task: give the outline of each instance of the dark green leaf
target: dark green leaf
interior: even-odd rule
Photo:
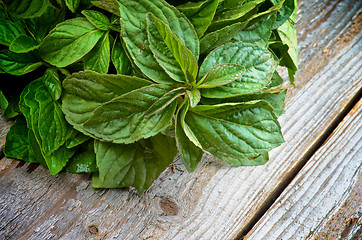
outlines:
[[[26,161],[32,161],[32,159],[29,159],[28,155],[30,150],[32,149],[29,149],[30,146],[28,134],[28,130],[25,119],[23,118],[18,118],[11,127],[7,135],[6,136],[4,151],[5,156],[12,158],[25,160]]]
[[[99,39],[103,36],[104,32],[98,29],[85,18],[73,18],[75,19],[70,19],[57,25],[49,34],[44,40],[40,48],[40,53],[42,58],[46,61],[58,67],[64,67],[69,65],[75,62],[81,58],[85,55],[95,46]]]
[[[179,82],[184,82],[186,81],[184,73],[185,71],[189,71],[196,79],[198,68],[197,61],[195,57],[190,50],[186,48],[177,37],[176,35],[172,33],[169,27],[162,21],[150,13],[147,20],[148,27],[147,29],[150,46],[156,60],[160,65],[166,72],[170,77]]]
[[[98,1],[91,1],[92,4],[97,7],[103,9],[116,15],[120,17],[120,6],[118,1],[116,0],[102,0]]]
[[[8,46],[11,44],[14,39],[23,34],[25,34],[25,32],[23,28],[19,25],[15,23],[8,20],[0,20],[0,44],[2,44]]]
[[[18,37],[14,39],[14,41],[10,44],[9,49],[11,51],[15,53],[24,53],[37,49],[39,46],[39,44],[31,37],[27,35],[19,35]]]
[[[163,135],[158,135],[149,139],[146,139],[140,142],[127,145],[98,142],[95,143],[95,148],[97,164],[99,170],[99,174],[93,174],[93,179],[92,186],[96,188],[116,188],[134,186],[140,194],[141,194],[150,187],[153,182],[172,162],[177,152],[174,139]]]
[[[201,89],[201,94],[206,97],[215,98],[221,98],[234,96],[249,93],[265,87],[269,84],[277,66],[277,62],[273,58],[272,54],[265,48],[258,46],[259,45],[246,44],[242,42],[226,44],[210,53],[206,58],[200,68],[199,76],[202,77],[213,67],[219,64],[226,63],[235,63],[244,66],[246,70],[242,77],[226,85],[208,89]]]
[[[66,147],[68,148],[72,148],[77,146],[83,143],[89,139],[89,137],[74,129],[71,129],[71,134],[70,132],[69,136],[66,141]]]
[[[245,67],[237,64],[225,63],[214,66],[210,69],[202,79],[198,82],[197,87],[200,88],[211,88],[228,84],[228,83],[232,82],[237,79],[241,78],[245,71]]]
[[[186,168],[189,172],[191,172],[195,170],[202,157],[203,153],[203,150],[201,149],[192,142],[186,135],[184,131],[184,125],[186,124],[184,121],[185,115],[189,108],[187,101],[185,104],[180,110],[177,115],[176,120],[175,129],[176,135],[176,144],[182,160]]]
[[[91,10],[83,10],[82,13],[92,24],[98,28],[106,31],[109,30],[111,24],[107,16],[97,11]]]
[[[275,23],[274,28],[275,29],[279,27],[289,19],[294,11],[296,9],[297,5],[295,0],[284,0],[283,3],[282,7],[278,10],[278,13],[277,18]],[[275,6],[277,4],[282,1],[280,0],[270,0]]]
[[[284,142],[277,118],[273,113],[273,108],[263,101],[255,101],[244,103],[229,103],[211,106],[207,105],[200,105],[188,111],[185,118],[185,122],[190,128],[203,149],[207,151],[230,164],[237,166],[242,165],[250,165],[247,158],[254,158],[259,155],[268,151]]]
[[[180,13],[175,7],[171,6],[166,2],[162,0],[156,0],[152,1],[144,0],[136,0],[134,1],[124,1],[120,2],[121,6],[121,21],[122,33],[121,33],[130,55],[136,64],[144,74],[156,82],[163,83],[171,83],[173,82],[168,75],[164,72],[159,64],[154,57],[150,48],[147,33],[147,24],[146,15],[150,12],[167,24],[183,45],[192,52],[193,55],[197,58],[199,54],[199,43],[197,35],[192,25],[183,14]]]
[[[74,13],[75,13],[80,3],[80,0],[65,0],[65,3],[68,8]]]
[[[31,52],[27,53],[22,53],[20,54],[14,53],[8,50],[3,50],[1,51],[0,52],[0,68],[6,72],[7,73],[14,75],[23,75],[36,69],[42,65],[43,64],[38,56]]]
[[[205,31],[206,31],[210,24],[215,14],[219,1],[220,0],[203,0],[205,1],[197,2],[189,2],[181,6],[176,7],[187,16],[186,17],[191,20],[191,22],[195,28],[196,31],[199,37],[201,37]]]
[[[49,0],[6,0],[5,3],[8,3],[7,10],[9,12],[13,15],[20,18],[32,18],[41,16],[46,10],[49,4]]]
[[[80,145],[80,146],[77,150],[77,151],[69,161],[65,167],[66,171],[73,173],[80,173],[85,172],[89,173],[93,172],[97,172],[98,170],[96,163],[96,156],[94,152],[94,141],[90,141]]]
[[[3,114],[9,105],[9,103],[6,98],[3,94],[1,90],[0,91],[0,109],[2,113]]]
[[[116,38],[113,45],[111,55],[111,60],[116,68],[117,74],[121,74],[124,75],[129,74],[131,66],[131,65],[126,53],[123,48],[120,38]]]
[[[213,32],[211,32],[202,37],[200,41],[200,53],[203,54],[207,54],[213,50],[214,49],[224,44],[234,37],[235,35],[247,26],[248,22],[239,22],[241,23],[236,23],[225,27]]]
[[[104,73],[104,74],[108,72],[110,60],[110,39],[108,31],[98,42],[92,50],[83,58],[84,62],[84,69],[87,70],[92,70],[100,73]]]
[[[262,46],[266,47],[272,31],[276,18],[276,14],[273,14],[263,19],[262,20],[255,23],[249,27],[240,31],[237,35],[233,37],[233,40],[237,41],[241,41],[246,43],[259,44]]]

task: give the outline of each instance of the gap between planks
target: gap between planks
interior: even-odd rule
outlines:
[[[285,178],[266,199],[264,203],[249,221],[244,226],[240,231],[236,238],[237,239],[243,239],[252,229],[279,197],[282,193],[287,187],[296,177],[302,169],[312,157],[324,144],[337,128],[338,126],[343,120],[352,110],[358,103],[362,96],[362,87],[352,98],[347,104],[346,106],[337,116],[330,124],[311,147],[301,158],[297,165],[287,174]]]

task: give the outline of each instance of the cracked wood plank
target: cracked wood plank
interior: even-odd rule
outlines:
[[[345,118],[326,142],[315,154],[298,175],[248,235],[243,239],[296,239],[360,239],[362,235],[362,213],[361,209],[362,195],[362,99]]]
[[[0,239],[176,239],[233,239],[265,203],[264,201],[295,167],[310,148],[320,137],[358,91],[361,85],[361,31],[359,19],[362,3],[351,0],[346,1],[328,0],[319,1],[305,0],[300,2],[297,26],[299,30],[300,48],[300,71],[297,76],[296,87],[289,89],[286,106],[286,113],[280,119],[286,143],[271,152],[269,162],[263,166],[233,168],[220,162],[209,155],[205,155],[202,162],[195,172],[188,173],[177,158],[174,165],[165,171],[160,177],[142,197],[138,197],[133,190],[95,190],[91,188],[89,176],[64,173],[52,177],[47,170],[28,163],[24,164],[14,160],[4,159],[0,162],[0,225]],[[324,49],[331,49],[327,53]]]

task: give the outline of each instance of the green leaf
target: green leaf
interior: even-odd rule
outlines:
[[[238,79],[246,72],[245,67],[237,64],[225,63],[214,66],[210,69],[202,79],[198,82],[197,86],[199,89],[202,88],[211,88],[219,86],[225,85]]]
[[[273,58],[272,54],[265,48],[258,46],[259,45],[246,44],[242,42],[226,44],[210,53],[206,58],[200,67],[199,76],[202,77],[213,67],[219,64],[226,63],[232,63],[244,66],[246,70],[242,77],[226,85],[208,89],[201,89],[201,93],[204,97],[215,98],[220,98],[229,97],[249,93],[265,87],[269,84],[278,63]]]
[[[18,37],[14,39],[14,41],[10,44],[9,49],[11,51],[15,53],[24,53],[37,49],[39,46],[39,44],[31,37],[27,35],[19,35]]]
[[[3,114],[4,114],[6,110],[9,105],[9,103],[6,98],[3,94],[1,90],[0,91],[0,109],[2,113]]]
[[[85,18],[78,18],[70,19],[57,25],[49,34],[44,40],[40,48],[40,54],[43,59],[48,62],[58,67],[64,67],[69,65],[75,62],[81,58],[85,55],[95,46],[99,39],[103,36],[104,32],[98,29],[91,23]]]
[[[172,90],[172,86],[152,84],[151,86],[149,81],[134,77],[118,75],[117,76],[96,74],[91,72],[76,73],[64,80],[63,85],[65,92],[63,96],[63,109],[69,122],[78,130],[95,138],[118,143],[130,143],[142,138],[146,138],[154,135],[166,128],[171,120],[177,103],[172,103],[167,107],[158,113],[148,118],[144,118],[145,112],[160,98],[168,92]]]
[[[149,12],[153,14],[168,25],[172,31],[186,48],[190,50],[195,57],[197,58],[199,54],[199,43],[197,35],[192,25],[187,18],[174,7],[163,0],[156,0],[152,1],[144,0],[136,0],[134,1],[121,1],[121,24],[122,30],[121,34],[131,57],[135,63],[145,75],[154,81],[160,83],[171,83],[173,82],[155,59],[149,45],[147,33],[147,21],[146,16]]]
[[[104,74],[108,72],[110,61],[110,39],[108,31],[98,42],[92,50],[83,58],[84,62],[84,69],[87,70],[92,70],[100,73],[104,73]]]
[[[280,64],[281,66],[285,66],[290,69],[296,71],[298,71],[298,43],[296,33],[296,31],[293,25],[288,21],[281,26],[276,30],[282,42],[282,43],[286,44],[289,48],[287,54],[281,59]]]
[[[79,146],[81,147],[77,148],[77,151],[69,161],[65,167],[66,171],[73,173],[80,173],[85,172],[89,173],[93,172],[97,172],[98,170],[96,163],[96,156],[94,152],[94,141],[89,141]]]
[[[63,87],[65,91],[62,98],[63,104],[63,110],[66,115],[68,121],[70,121],[75,127],[77,129],[81,128],[81,125],[91,117],[94,110],[103,104],[117,97],[142,87],[152,85],[150,81],[134,77],[121,75],[100,74],[92,71],[85,71],[72,74],[72,75],[63,81]]]
[[[278,28],[288,20],[296,9],[297,5],[295,0],[286,0],[282,2],[284,3],[278,11],[278,13],[276,21],[274,27],[274,29]],[[271,0],[271,2],[275,5],[281,2],[281,0]]]
[[[149,139],[145,139],[140,142],[127,145],[98,142],[95,143],[95,148],[97,164],[99,170],[99,174],[93,174],[92,185],[95,188],[116,188],[134,186],[140,194],[141,194],[150,187],[153,182],[172,162],[177,152],[174,139],[163,135],[158,135]]]
[[[243,22],[247,20],[250,15],[252,15],[260,4],[261,4],[266,0],[254,0],[241,5],[238,5],[231,9],[226,9],[222,11],[218,11],[215,15],[215,16],[209,28],[209,31],[214,31],[230,25],[237,22]]]
[[[195,170],[202,157],[204,152],[189,139],[185,133],[184,128],[185,121],[184,123],[185,115],[190,107],[188,105],[186,101],[186,104],[181,108],[176,117],[175,127],[176,139],[176,144],[182,160],[186,168],[189,172],[191,172]]]
[[[181,12],[185,14],[188,19],[190,19],[191,22],[195,28],[196,32],[200,38],[202,36],[209,26],[215,14],[219,1],[220,0],[203,0],[205,1],[197,2],[189,2],[183,5],[177,7]]]
[[[111,55],[111,60],[113,63],[116,69],[118,75],[119,74],[125,75],[129,74],[131,67],[131,65],[126,53],[123,48],[120,38],[116,38],[113,45]]]
[[[102,0],[98,1],[91,1],[92,4],[97,7],[103,9],[116,15],[119,17],[121,16],[120,11],[120,5],[118,1],[116,0]]]
[[[255,101],[246,103],[229,103],[217,105],[200,105],[188,111],[185,117],[185,121],[190,127],[192,131],[204,150],[209,152],[227,163],[237,166],[250,164],[246,159],[255,157],[278,146],[284,142],[277,118],[273,113],[273,108],[263,101]]]
[[[263,19],[262,20],[255,23],[249,27],[240,31],[237,35],[233,37],[233,40],[237,41],[241,41],[245,43],[259,44],[262,46],[266,47],[268,43],[268,39],[269,39],[276,19],[276,15],[275,13]]]
[[[20,18],[32,18],[41,16],[46,10],[49,4],[49,0],[5,0],[7,1],[3,1],[8,5],[7,7],[7,11],[11,13],[13,15]]]
[[[170,86],[158,84],[154,84],[133,91],[116,98],[111,101],[106,103],[94,110],[92,115],[83,125],[82,131],[90,135],[95,138],[101,139],[104,141],[110,141],[116,143],[131,143],[143,138],[147,138],[155,135],[166,128],[170,123],[176,108],[176,103],[172,102],[166,107],[157,113],[147,118],[144,117],[147,110],[160,98],[172,89]]]
[[[38,56],[31,52],[27,53],[19,53],[21,54],[14,53],[8,50],[4,50],[0,51],[0,68],[6,72],[7,73],[14,75],[23,75],[36,69],[42,65],[43,64],[41,61]]]
[[[111,24],[107,16],[106,16],[100,12],[92,10],[83,10],[82,13],[94,26],[98,28],[106,31],[109,30]]]
[[[181,88],[174,89],[168,92],[156,101],[156,102],[152,104],[150,108],[148,108],[144,115],[146,118],[152,115],[157,113],[162,110],[166,107],[168,106],[179,97],[185,94],[186,93],[186,89],[183,87],[179,87]]]
[[[8,20],[0,20],[0,44],[8,46],[11,44],[14,39],[23,34],[25,34],[25,32],[23,28],[19,25],[15,23]]]
[[[186,92],[190,102],[190,106],[193,108],[194,107],[200,102],[201,96],[200,91],[198,89],[194,88],[191,90],[187,90],[187,92]]]
[[[39,17],[28,19],[26,21],[26,26],[31,35],[35,38],[38,43],[41,43],[42,41],[49,32],[52,29],[59,23],[64,21],[66,11],[62,9],[59,9],[50,5],[49,5],[44,13]]]
[[[205,36],[201,38],[200,43],[200,53],[203,54],[207,54],[211,52],[214,49],[224,44],[234,37],[235,35],[247,26],[248,22],[241,22],[239,23],[235,23],[227,26],[216,31],[211,32],[206,34]]]
[[[53,97],[59,95],[58,89],[60,88],[60,82],[58,78],[56,83],[54,74],[51,70],[47,70],[44,76],[30,83],[24,90],[21,96],[19,106],[27,121],[29,127],[33,130],[37,140],[41,146],[41,150],[44,156],[48,156],[61,147],[65,143],[68,133],[68,125],[61,110],[60,105]],[[58,84],[52,89],[47,87],[51,84]]]
[[[147,29],[150,46],[156,60],[160,65],[166,72],[170,77],[179,82],[184,82],[186,81],[184,73],[185,71],[189,71],[196,79],[198,68],[197,61],[195,57],[189,49],[184,45],[180,41],[175,34],[173,34],[168,26],[162,21],[150,13],[147,20],[148,27]]]
[[[66,5],[69,9],[70,10],[74,13],[76,12],[76,10],[78,7],[80,3],[80,0],[65,0],[65,3]]]
[[[7,134],[4,148],[4,152],[5,156],[12,158],[25,160],[26,161],[32,160],[28,158],[29,152],[30,151],[31,151],[28,135],[28,130],[25,119],[23,118],[17,118]]]
[[[72,148],[82,144],[83,143],[89,139],[89,137],[76,130],[72,128],[70,131],[72,132],[69,135],[69,136],[66,141],[66,147],[68,148]]]

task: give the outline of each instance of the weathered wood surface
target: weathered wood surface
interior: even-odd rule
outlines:
[[[298,175],[248,235],[244,239],[317,239],[362,239],[362,137],[362,99],[350,112],[327,141],[315,154]]]
[[[297,76],[296,88],[291,88],[288,94],[285,114],[280,119],[286,143],[271,152],[269,162],[265,166],[232,168],[207,155],[194,173],[188,173],[179,160],[162,175],[142,197],[138,197],[133,190],[95,190],[90,187],[89,175],[76,175],[67,173],[51,176],[47,170],[27,164],[20,164],[15,160],[4,159],[0,161],[0,239],[233,239],[245,231],[277,195],[283,185],[306,160],[317,144],[329,130],[331,125],[337,121],[350,101],[355,97],[362,85],[361,71],[362,67],[361,15],[362,1],[348,0],[299,1],[300,6],[297,25],[300,44],[300,71]]]

